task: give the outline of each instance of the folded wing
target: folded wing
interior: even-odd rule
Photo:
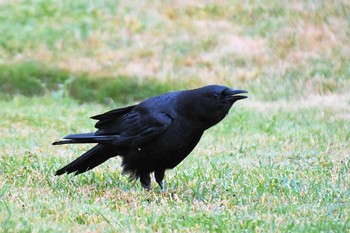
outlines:
[[[163,133],[171,124],[173,120],[171,116],[163,112],[158,112],[150,111],[149,109],[136,106],[132,106],[120,109],[117,109],[98,115],[92,117],[92,119],[98,120],[95,126],[98,130],[94,133],[74,134],[68,135],[61,141],[55,142],[53,145],[79,143],[97,143],[122,147],[139,147],[153,140]]]

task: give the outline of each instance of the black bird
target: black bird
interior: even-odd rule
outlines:
[[[109,111],[91,118],[99,121],[95,125],[97,131],[93,133],[75,134],[68,135],[61,141],[54,142],[53,145],[83,143],[98,143],[94,147],[69,164],[57,171],[55,175],[61,175],[65,173],[72,173],[79,174],[94,168],[110,158],[118,155],[122,157],[123,172],[128,174],[135,179],[139,178],[143,187],[149,190],[151,181],[150,175],[153,171],[157,182],[164,189],[163,182],[165,170],[174,168],[192,151],[199,141],[205,130],[218,123],[228,114],[229,110],[236,101],[248,97],[241,94],[248,91],[231,89],[227,87],[218,85],[211,85],[196,89],[172,92],[149,98],[136,105]]]

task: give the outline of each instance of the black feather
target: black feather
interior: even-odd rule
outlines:
[[[100,143],[109,144],[119,135],[109,135],[105,136],[101,135],[96,135],[93,133],[85,133],[83,134],[71,134],[64,137],[63,139],[68,139],[66,140],[58,141],[53,143],[53,145],[71,144],[88,143]]]
[[[103,145],[99,144],[94,147],[88,151],[72,162],[57,171],[56,171],[55,175],[61,175],[65,173],[71,173],[75,172],[75,175],[79,174],[92,169],[100,164],[104,162],[108,159],[113,156],[113,151],[110,147]]]

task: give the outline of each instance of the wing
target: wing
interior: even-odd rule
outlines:
[[[123,108],[115,109],[101,114],[90,117],[93,119],[98,120],[98,121],[95,126],[97,128],[103,127],[103,125],[108,125],[108,123],[112,122],[126,114],[130,112],[136,105],[132,105],[134,106],[130,106]]]
[[[126,108],[114,110],[91,118],[100,120],[94,125],[98,130],[93,134],[96,136],[107,136],[114,137],[110,144],[117,146],[134,146],[136,147],[144,145],[153,140],[163,133],[171,124],[173,120],[171,116],[163,112],[157,112],[153,109],[143,108],[139,106],[131,106]]]

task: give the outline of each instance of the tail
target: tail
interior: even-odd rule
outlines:
[[[72,144],[91,143],[106,143],[111,142],[114,138],[115,140],[115,135],[109,135],[105,136],[101,135],[96,135],[93,133],[85,133],[83,134],[71,134],[64,137],[63,139],[67,139],[65,140],[57,141],[52,143],[52,145]]]
[[[114,156],[113,153],[114,152],[112,147],[106,145],[100,144],[98,144],[75,160],[57,171],[56,171],[55,175],[61,175],[65,173],[71,173],[75,172],[75,175],[86,172],[86,171],[90,170],[104,162],[110,158]]]

